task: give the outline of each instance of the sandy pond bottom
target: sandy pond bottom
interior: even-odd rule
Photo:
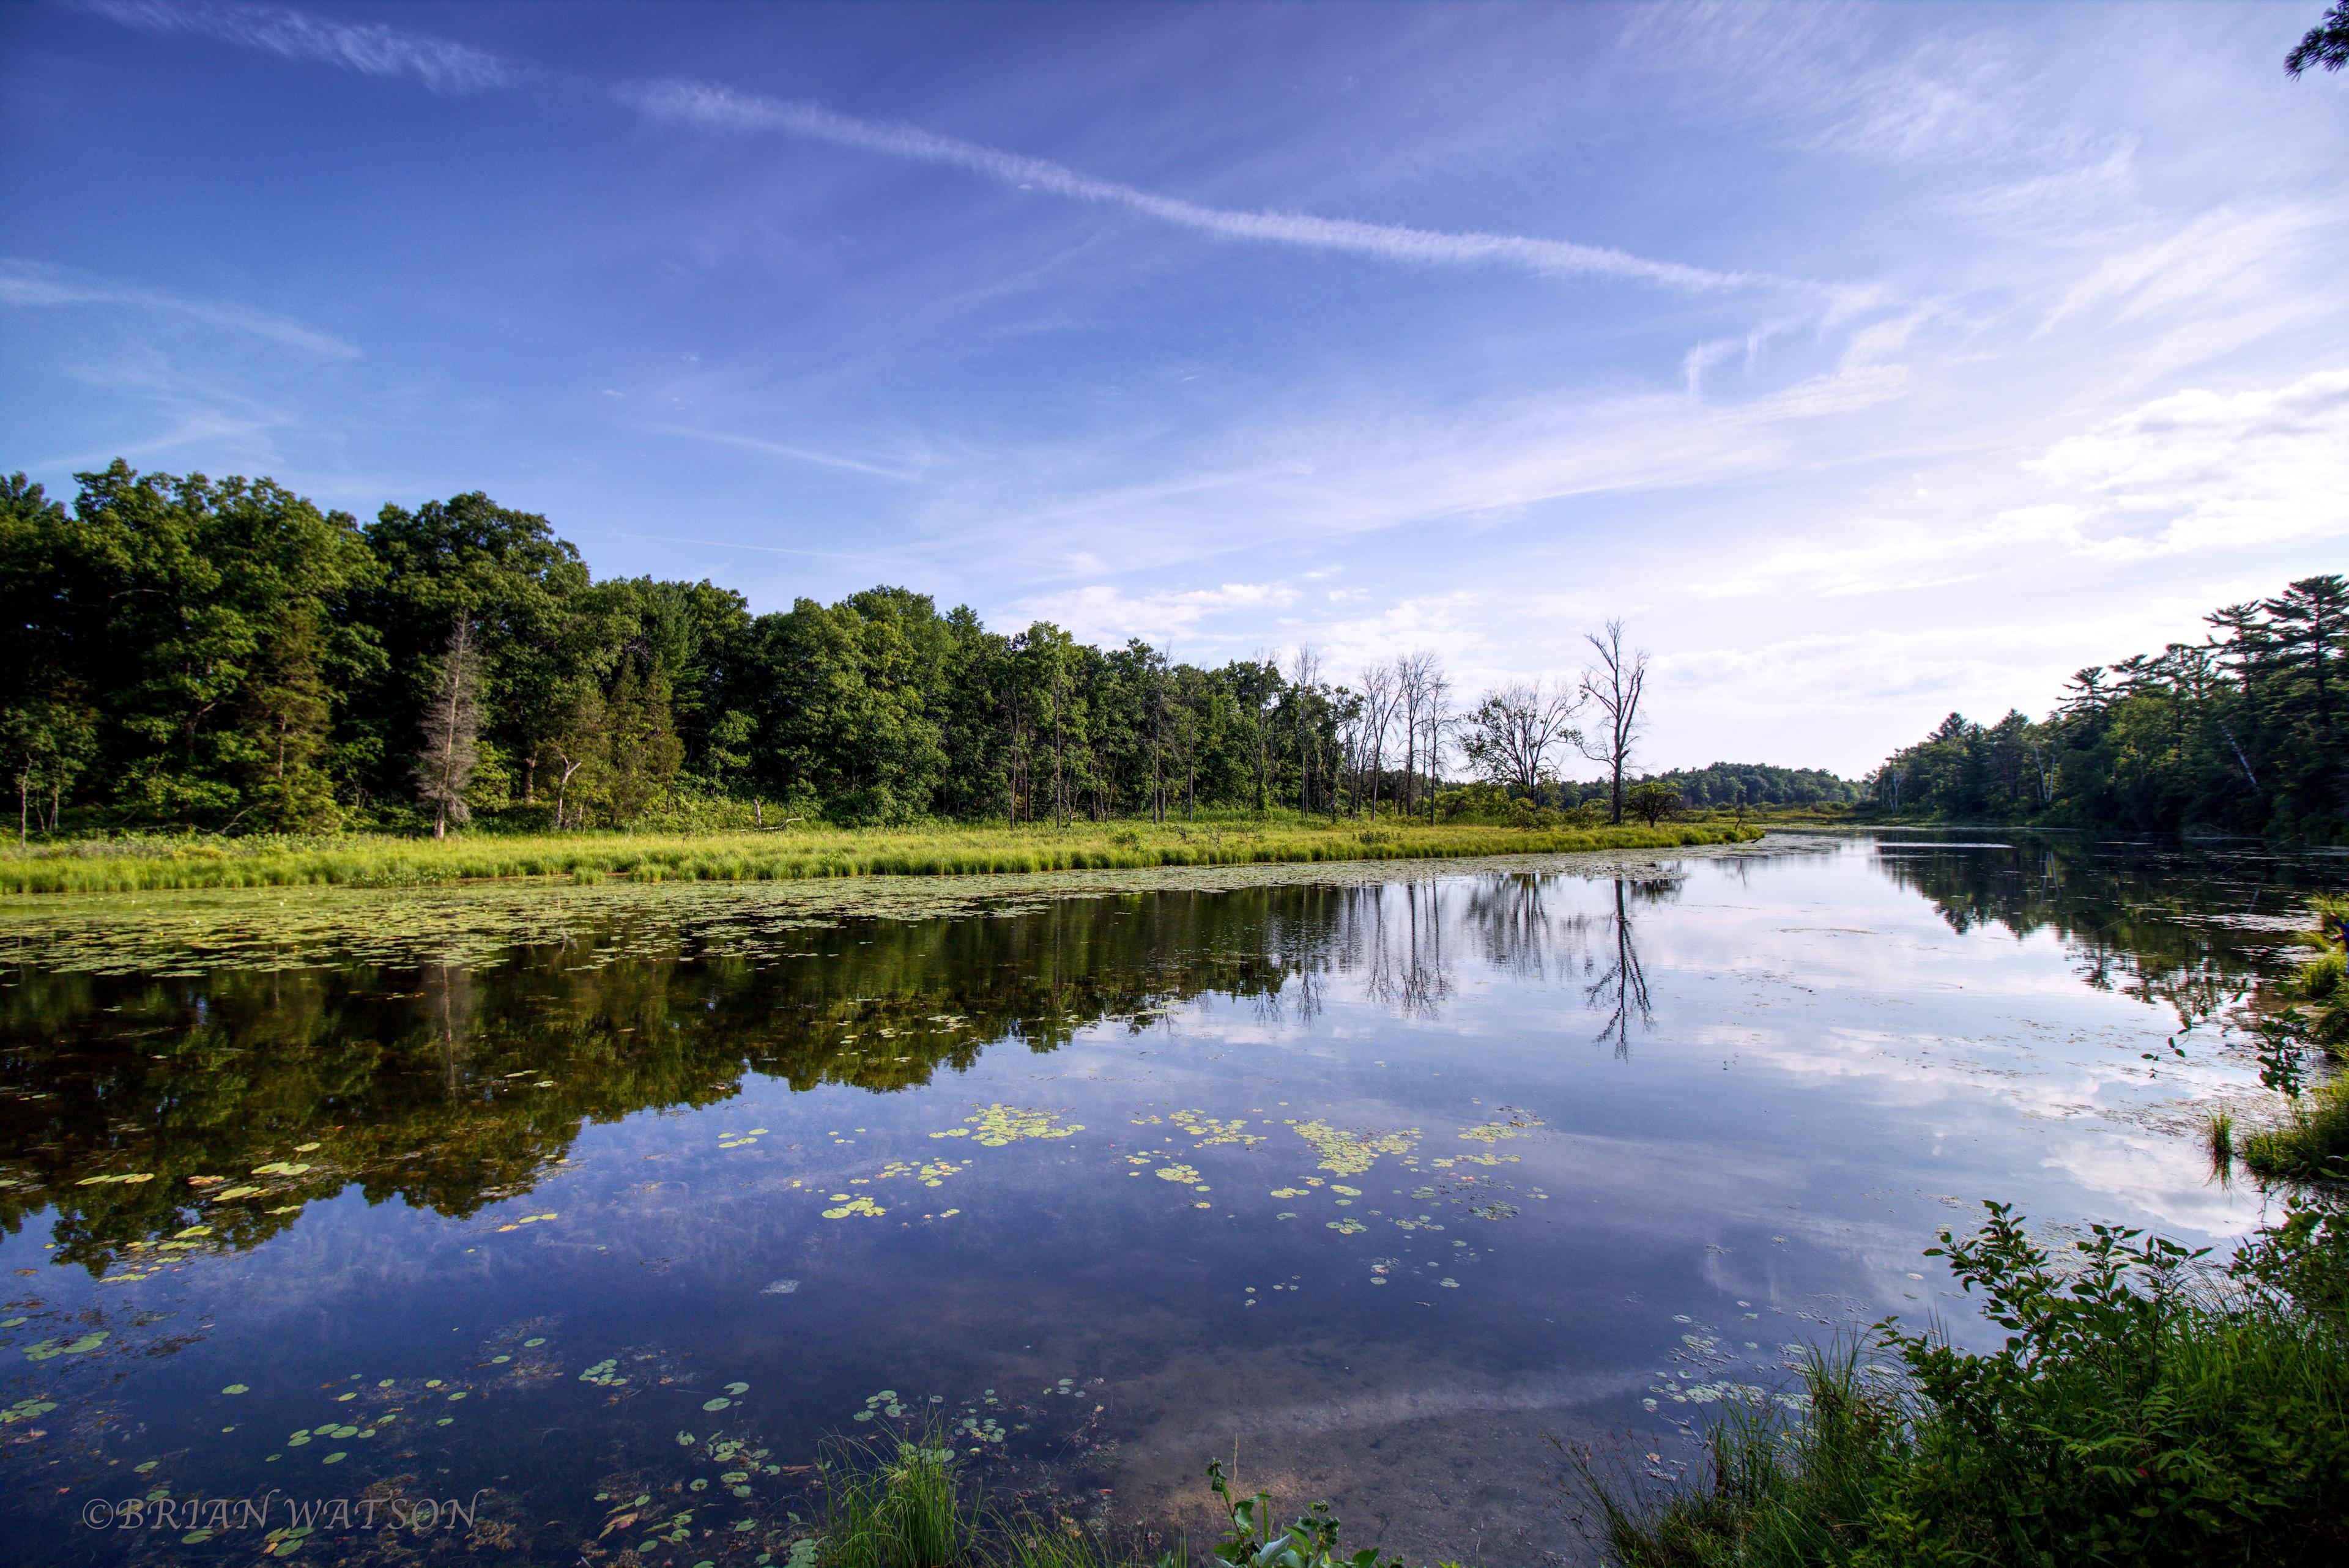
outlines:
[[[2204,1102],[2261,1109],[2251,1057],[2222,1019],[2257,975],[2280,965],[2300,895],[2339,882],[2339,862],[2173,847],[1949,837],[1775,840],[1746,852],[851,890],[250,895],[11,906],[1,1093],[0,1481],[16,1561],[500,1561],[744,1564],[785,1561],[827,1441],[943,1428],[999,1502],[1199,1535],[1211,1453],[1292,1507],[1330,1498],[1353,1544],[1496,1564],[1586,1560],[1546,1437],[1595,1443],[1629,1474],[1674,1475],[1722,1398],[1788,1387],[1796,1352],[1890,1315],[1983,1335],[1922,1248],[1998,1198],[2053,1232],[2107,1220],[2221,1244],[2256,1219],[2258,1194],[2212,1183],[2196,1134]],[[425,1498],[474,1508],[470,1526],[402,1527]]]

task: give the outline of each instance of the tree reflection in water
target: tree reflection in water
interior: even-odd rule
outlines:
[[[1631,909],[1635,903],[1661,903],[1677,897],[1682,883],[1673,878],[1634,880],[1617,878],[1612,883],[1612,909],[1604,950],[1609,956],[1609,967],[1583,990],[1587,1006],[1604,1014],[1605,1020],[1594,1040],[1612,1044],[1618,1059],[1629,1058],[1631,1026],[1635,1017],[1643,1028],[1653,1026],[1653,1014],[1646,978],[1637,947]]]
[[[335,962],[305,968],[51,974],[24,964],[0,995],[0,1226],[12,1232],[51,1207],[57,1256],[103,1275],[171,1256],[247,1249],[295,1224],[305,1204],[350,1188],[459,1219],[531,1191],[588,1125],[732,1099],[753,1073],[806,1090],[831,1085],[888,1094],[968,1069],[990,1046],[1051,1052],[1084,1030],[1155,1028],[1169,1009],[1205,996],[1236,1001],[1271,1021],[1308,1026],[1340,995],[1421,1021],[1437,1019],[1456,996],[1462,964],[1539,985],[1578,975],[1602,1041],[1622,1057],[1656,1016],[1639,944],[1639,912],[1679,896],[1677,875],[1587,880],[1516,872],[1069,898],[995,914],[779,924],[758,957],[728,951],[699,927],[625,912],[586,933],[512,945],[481,966]],[[2053,927],[2079,959],[2085,981],[2172,1007],[2190,1024],[2237,998],[2292,940],[2312,872],[2286,857],[2036,842],[1979,850],[1917,843],[1862,850],[1962,933],[1993,921],[2020,934]]]

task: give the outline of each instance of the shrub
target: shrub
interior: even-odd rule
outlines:
[[[2337,1210],[2301,1210],[2239,1251],[2230,1279],[2214,1278],[2178,1243],[2100,1225],[2060,1270],[2006,1206],[1990,1203],[1987,1223],[1965,1241],[1943,1232],[1939,1248],[1968,1291],[1984,1294],[1986,1317],[2010,1333],[1999,1351],[1961,1352],[1937,1333],[1907,1334],[1880,1324],[1875,1340],[1900,1364],[1891,1379],[1871,1384],[1851,1357],[1814,1357],[1804,1376],[1811,1408],[1806,1419],[1762,1404],[1736,1408],[1713,1430],[1710,1486],[1680,1490],[1643,1510],[1581,1474],[1598,1499],[1607,1546],[1627,1568],[1834,1563],[1875,1568],[1901,1564],[2320,1564],[2349,1555],[2349,1346],[2340,1306],[2349,1251]]]

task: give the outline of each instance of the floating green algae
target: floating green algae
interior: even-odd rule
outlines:
[[[1058,1125],[1060,1113],[1022,1109],[996,1103],[964,1119],[970,1126],[929,1133],[932,1138],[974,1136],[978,1143],[990,1147],[1002,1147],[1023,1139],[1060,1139],[1085,1130],[1081,1124]]]
[[[1309,1143],[1319,1156],[1319,1168],[1340,1176],[1359,1175],[1368,1171],[1381,1155],[1405,1155],[1413,1149],[1420,1133],[1417,1129],[1385,1131],[1368,1130],[1341,1130],[1318,1119],[1295,1124],[1294,1130]]]

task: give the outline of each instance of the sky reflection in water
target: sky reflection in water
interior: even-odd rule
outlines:
[[[479,1543],[534,1559],[750,1563],[781,1548],[821,1440],[942,1418],[996,1482],[1076,1513],[1200,1524],[1197,1466],[1238,1444],[1244,1476],[1297,1503],[1329,1495],[1361,1541],[1510,1563],[1577,1548],[1540,1471],[1543,1433],[1609,1437],[1643,1469],[1692,1458],[1682,1427],[1739,1387],[1784,1388],[1791,1350],[1894,1313],[1981,1330],[1920,1249],[1994,1196],[2053,1224],[2116,1220],[2218,1243],[2252,1222],[2259,1196],[2210,1183],[2197,1136],[2203,1100],[2257,1100],[2252,1064],[2215,1016],[2279,957],[2305,890],[2339,881],[2324,860],[1949,834],[1904,843],[1791,839],[1759,855],[1666,859],[1629,878],[1383,868],[1357,881],[1011,900],[992,911],[898,920],[777,907],[739,889],[593,905],[587,917],[475,940],[472,964],[305,959],[336,916],[367,925],[363,897],[302,903],[303,934],[229,966],[137,946],[186,909],[167,900],[17,919],[0,1088],[5,1476],[10,1524],[44,1561],[250,1557],[262,1534],[82,1529],[72,1512],[96,1496],[486,1496]],[[462,1534],[320,1530],[302,1561],[479,1559]]]

